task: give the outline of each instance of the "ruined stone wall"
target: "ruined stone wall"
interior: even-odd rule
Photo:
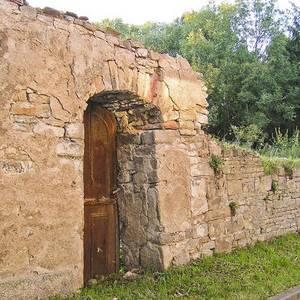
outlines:
[[[165,266],[184,264],[195,258],[211,255],[215,252],[228,252],[237,247],[243,247],[264,240],[290,232],[297,232],[300,228],[300,169],[296,170],[291,174],[287,174],[283,169],[278,174],[270,175],[265,175],[260,157],[248,151],[218,144],[204,134],[200,134],[193,137],[184,137],[172,131],[167,137],[157,132],[158,153],[164,153],[159,155],[160,175],[160,197],[161,222],[164,229],[159,238],[164,259]],[[215,171],[210,164],[213,156],[220,158],[223,162],[219,171]],[[172,182],[167,189],[162,185],[168,181]],[[160,141],[164,142],[160,147]]]
[[[247,245],[285,232],[298,230],[300,192],[300,175],[298,170],[291,179],[282,173],[274,178],[264,175],[260,159],[251,154],[225,149],[210,140],[200,127],[207,122],[206,90],[201,75],[193,72],[186,60],[180,57],[175,58],[145,49],[140,43],[122,39],[70,13],[64,14],[50,9],[42,10],[0,0],[0,250],[0,299],[28,299],[73,291],[82,286],[83,268],[83,167],[84,141],[83,114],[88,101],[94,101],[113,112],[118,124],[117,156],[118,164],[117,182],[121,248],[128,268],[139,266],[146,268],[164,269],[172,265],[181,265],[204,255],[210,255],[215,251],[230,251],[233,247]],[[209,163],[213,154],[222,156],[225,162],[221,171],[215,172]],[[272,180],[278,180],[279,189],[271,192]],[[229,206],[233,201],[237,206],[235,216]]]
[[[84,141],[83,114],[88,101],[96,101],[114,113],[118,122],[118,199],[120,222],[120,238],[128,267],[137,266],[163,268],[163,259],[159,234],[165,230],[160,224],[159,207],[158,169],[154,131],[175,131],[181,135],[196,134],[207,121],[206,89],[200,74],[194,73],[186,60],[180,57],[174,58],[145,49],[140,43],[120,38],[71,13],[65,14],[49,9],[41,10],[8,1],[0,0],[0,200],[0,299],[29,299],[73,291],[82,286],[83,268],[83,165]]]

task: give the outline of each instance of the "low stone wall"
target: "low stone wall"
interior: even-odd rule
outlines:
[[[237,247],[242,247],[286,233],[299,231],[300,222],[300,169],[295,170],[290,177],[282,170],[276,175],[265,175],[260,157],[243,149],[229,148],[217,144],[204,134],[193,137],[181,137],[174,132],[170,134],[172,141],[169,145],[163,145],[160,151],[168,155],[168,162],[160,169],[164,174],[161,181],[174,179],[174,184],[169,193],[161,187],[163,191],[161,195],[162,214],[161,220],[165,230],[160,236],[165,265],[180,265],[203,256],[211,255],[215,252],[228,252]],[[209,165],[213,156],[218,157],[223,161],[220,171],[216,171]],[[179,186],[177,173],[182,176],[182,188],[177,191],[174,187]],[[178,169],[176,173],[171,171],[176,169],[175,164]],[[181,199],[191,199],[185,201]]]

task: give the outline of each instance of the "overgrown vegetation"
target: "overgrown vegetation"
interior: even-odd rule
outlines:
[[[219,155],[212,154],[209,162],[210,166],[214,171],[218,173],[219,172],[222,170],[223,162],[223,161],[222,157],[218,156]]]
[[[262,156],[262,161],[265,174],[268,175],[277,174],[282,167],[284,170],[286,175],[291,177],[293,173],[294,170],[300,167],[300,159],[289,159],[273,157],[268,157]]]
[[[279,186],[279,185],[278,181],[273,179],[271,185],[271,189],[273,192],[274,193],[278,190]]]
[[[295,159],[300,158],[300,133],[297,127],[294,131],[292,135],[289,134],[288,129],[284,133],[279,129],[277,128],[272,136],[271,143],[265,145],[259,150],[260,154],[264,156],[284,158],[291,159]]]
[[[238,204],[235,202],[233,201],[229,203],[229,206],[231,211],[231,215],[234,216],[236,215],[236,211],[238,207]]]
[[[270,175],[273,174],[278,173],[279,169],[283,168],[287,176],[292,176],[293,172],[296,168],[300,167],[300,137],[298,128],[294,132],[290,137],[287,130],[284,134],[278,129],[275,130],[275,135],[272,136],[271,144],[266,144],[263,148],[259,149],[259,153],[261,154],[262,158],[263,166],[266,174]]]
[[[282,160],[281,159],[265,157],[262,157],[262,162],[264,170],[264,172],[266,175],[270,175],[275,174],[279,172],[280,166]]]
[[[270,242],[261,242],[251,248],[240,250],[236,250],[229,254],[216,254],[212,257],[207,257],[201,260],[196,261],[187,266],[182,267],[172,268],[165,272],[160,273],[147,272],[134,282],[127,282],[120,276],[115,276],[104,281],[97,285],[87,289],[84,289],[74,296],[70,296],[65,299],[74,300],[89,299],[93,300],[102,299],[153,299],[234,299],[266,299],[270,296],[274,295],[300,283],[300,269],[299,265],[300,257],[300,236],[297,234],[288,234],[288,235],[275,239]],[[63,299],[62,297],[55,297],[51,300]]]
[[[143,25],[134,25],[126,24],[119,19],[102,21],[102,25],[111,27],[120,32],[125,38],[132,38],[142,41],[147,47],[176,56],[180,55],[188,59],[194,69],[204,74],[204,78],[208,87],[210,110],[208,132],[222,139],[233,141],[236,137],[243,143],[247,143],[251,146],[258,146],[263,142],[270,142],[275,128],[279,128],[283,131],[288,129],[290,136],[300,124],[300,7],[295,5],[288,11],[282,11],[278,9],[277,0],[237,0],[233,4],[223,3],[219,4],[213,0],[199,11],[188,12],[170,24],[152,23],[147,23]]]

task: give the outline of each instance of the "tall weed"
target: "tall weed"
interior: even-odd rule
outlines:
[[[295,159],[300,158],[300,132],[297,128],[290,137],[289,134],[288,130],[284,133],[283,134],[279,128],[275,130],[275,133],[272,138],[272,142],[270,145],[266,144],[263,148],[259,150],[259,153],[264,156],[274,157],[278,157],[291,159]]]

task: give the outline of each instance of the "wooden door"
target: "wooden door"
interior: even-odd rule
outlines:
[[[89,279],[97,278],[117,271],[118,263],[117,211],[116,202],[113,192],[116,187],[116,122],[112,113],[102,108],[97,103],[90,103],[84,115],[85,135],[84,170],[84,252],[84,280],[86,284]]]

